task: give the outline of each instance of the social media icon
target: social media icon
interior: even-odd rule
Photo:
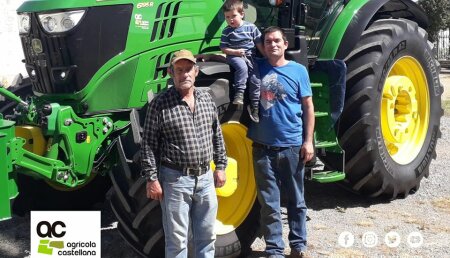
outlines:
[[[347,231],[345,231],[341,233],[338,238],[338,244],[343,247],[346,248],[351,247],[354,243],[354,235],[351,233]]]
[[[389,231],[385,236],[385,244],[389,247],[393,248],[398,247],[401,241],[401,237],[400,236],[397,232],[393,231]]]
[[[378,243],[378,237],[376,233],[371,231],[367,231],[369,232],[364,233],[362,237],[362,242],[364,246],[370,248],[375,247]]]
[[[423,243],[423,237],[421,233],[417,231],[413,232],[412,232],[408,235],[407,240],[408,243],[411,248],[416,248],[420,247]]]

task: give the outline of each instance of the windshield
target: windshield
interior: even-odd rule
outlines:
[[[338,15],[342,10],[344,6],[344,0],[305,0],[305,4],[307,4],[308,8],[308,14],[305,25],[307,38],[308,42],[308,55],[317,55],[325,39],[323,36],[326,36],[334,23]]]
[[[305,24],[297,24],[305,27],[305,32],[308,44],[308,55],[318,55],[319,52],[324,40],[323,36],[327,35],[339,13],[341,12],[344,6],[344,0],[304,0],[304,3],[307,7],[307,16],[305,20]],[[255,23],[260,28],[264,28],[273,25],[277,25],[278,19],[278,13],[277,9],[270,6],[268,0],[250,0],[246,2],[249,7],[245,9],[246,15],[245,19]]]

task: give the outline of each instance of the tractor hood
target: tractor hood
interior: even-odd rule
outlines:
[[[131,4],[133,1],[109,0],[66,0],[62,1],[58,0],[28,0],[23,3],[17,10],[18,13],[27,12],[48,12],[60,10],[79,8],[85,8],[89,7],[110,5],[125,4]]]

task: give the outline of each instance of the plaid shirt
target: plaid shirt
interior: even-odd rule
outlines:
[[[142,176],[147,178],[156,173],[160,161],[164,161],[175,164],[181,167],[195,167],[208,164],[213,159],[217,169],[225,169],[227,163],[227,159],[224,142],[219,120],[218,119],[216,107],[211,97],[208,93],[195,89],[194,93],[195,99],[195,111],[192,112],[186,102],[182,100],[174,86],[159,95],[151,102],[148,108],[145,120],[141,153]]]

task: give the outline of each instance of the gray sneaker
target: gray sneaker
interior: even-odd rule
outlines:
[[[251,105],[249,105],[248,104],[247,109],[249,113],[249,115],[252,121],[256,123],[259,123],[259,108],[257,107],[251,107]]]
[[[243,105],[244,103],[244,94],[240,92],[237,92],[235,95],[233,102],[233,104],[238,105]]]

